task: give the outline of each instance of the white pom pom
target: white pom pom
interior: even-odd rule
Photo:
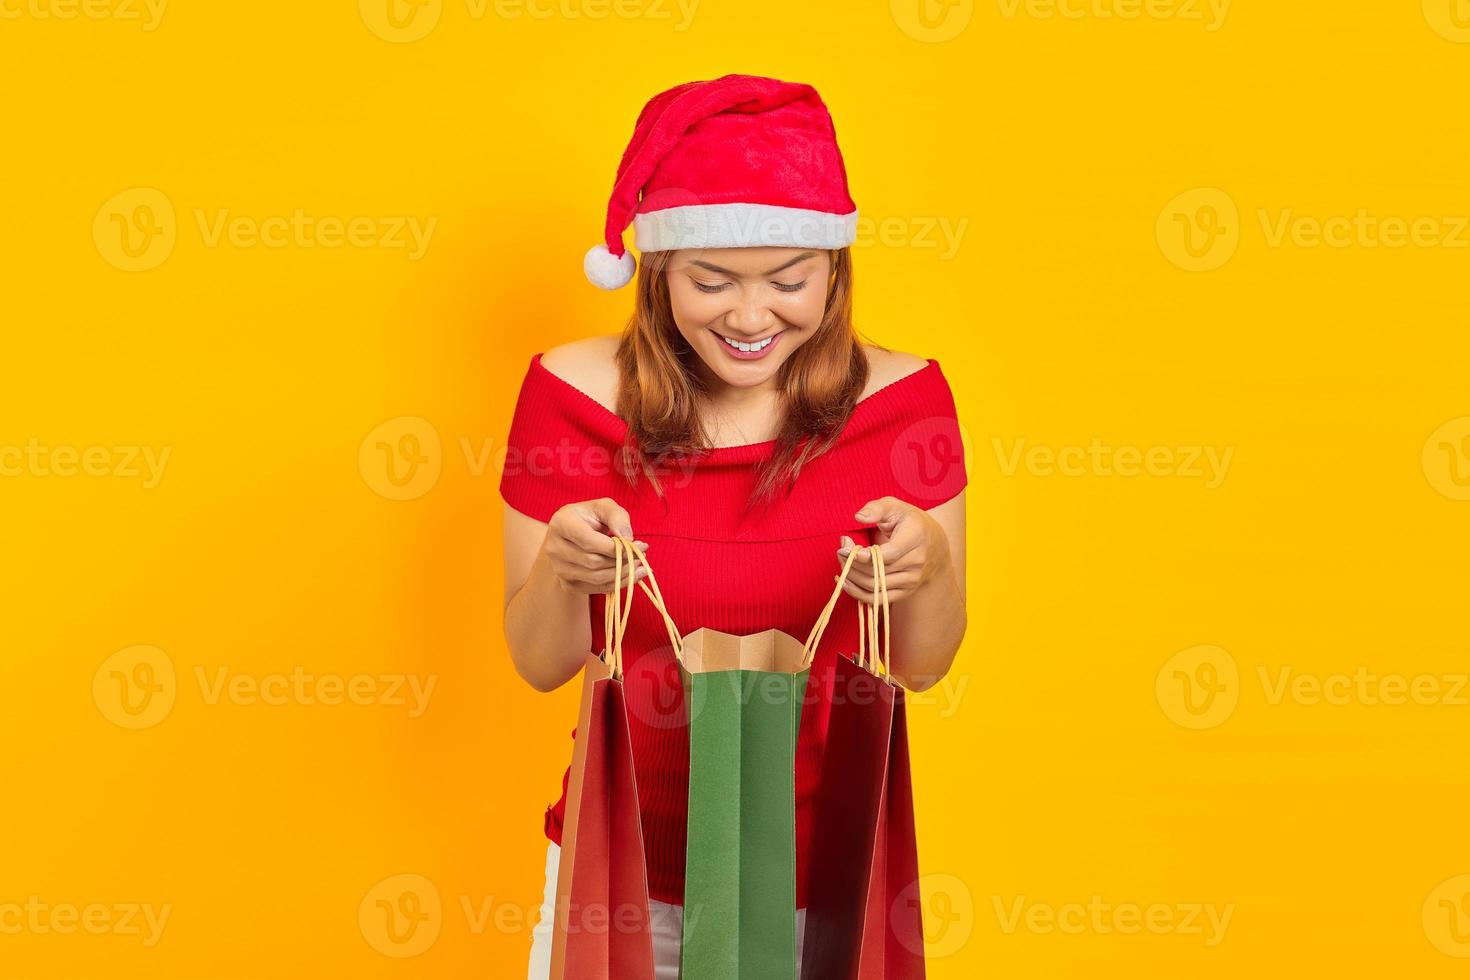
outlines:
[[[588,280],[598,287],[609,290],[620,288],[632,280],[636,269],[636,262],[631,252],[627,251],[620,257],[613,256],[604,244],[598,244],[589,250],[584,257],[584,271]]]

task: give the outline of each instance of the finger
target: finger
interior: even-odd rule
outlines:
[[[603,529],[610,535],[632,538],[631,520],[627,511],[615,501],[610,498],[599,498],[588,502],[593,513]]]
[[[919,581],[919,574],[917,570],[907,570],[897,573],[885,574],[885,587],[892,602],[900,591],[905,591],[918,585]],[[869,583],[869,588],[876,591],[876,583]]]
[[[589,514],[579,514],[580,520],[566,522],[562,529],[562,535],[570,551],[587,556],[588,560],[605,558],[609,563],[613,558],[616,545],[612,537],[597,528],[596,519]]]
[[[606,594],[611,592],[616,581],[620,589],[630,588],[646,578],[646,570],[641,568],[630,570],[625,564],[622,579],[618,581],[614,569],[599,573],[585,573],[574,572],[569,575],[567,580],[572,583],[574,590],[588,594]]]
[[[587,546],[595,546],[596,542],[580,542],[564,535],[558,541],[548,543],[548,552],[553,561],[564,568],[585,576],[599,574],[605,570],[614,567],[615,555],[585,550]],[[589,532],[610,543],[613,539],[595,532]]]
[[[645,579],[647,574],[645,568],[639,567],[631,569],[625,565],[619,587],[626,589]],[[610,571],[602,577],[600,584],[600,592],[610,592],[613,588],[616,577],[615,572]]]
[[[922,535],[917,543],[905,535],[880,545],[875,546],[882,556],[885,571],[891,576],[922,564],[922,552],[918,550],[922,545]]]
[[[599,582],[585,575],[574,573],[569,573],[562,576],[562,582],[568,590],[581,595],[589,595],[607,591]]]
[[[854,585],[850,580],[843,582],[843,592],[864,603],[872,604],[874,600],[872,593],[859,587]]]
[[[855,515],[855,519],[865,524],[891,524],[902,511],[903,503],[890,495],[869,501],[860,508]]]
[[[854,574],[861,568],[870,568],[874,565],[870,549],[877,545],[864,545],[857,548],[856,555],[853,560],[852,570]],[[840,564],[846,564],[851,548],[842,548],[836,553]],[[885,561],[885,570],[889,563]],[[888,552],[884,552],[885,558]]]
[[[598,573],[609,572],[615,569],[618,555],[614,554],[605,555],[598,552],[584,552],[573,546],[569,546],[560,554],[561,560],[585,570]],[[622,559],[624,565],[641,565],[637,558],[624,553]],[[634,542],[639,554],[645,553],[648,546],[646,542]],[[602,535],[603,540],[610,542],[615,539]]]
[[[580,520],[567,522],[564,531],[565,538],[578,550],[591,555],[600,555],[612,560],[616,545],[612,539],[612,528],[618,527],[628,531],[625,535],[619,532],[620,536],[631,536],[631,530],[626,529],[627,513],[613,501],[607,498],[584,502],[572,510]]]
[[[906,510],[895,513],[891,522],[885,525],[881,525],[874,542],[881,552],[886,565],[891,565],[925,543],[923,522],[911,519],[911,514]],[[880,537],[883,539],[880,544],[876,539]]]
[[[884,572],[884,582],[889,589],[914,585],[918,583],[921,570],[919,566],[910,565],[894,570],[885,565]],[[849,579],[868,589],[874,589],[876,585],[875,569],[870,566],[859,567],[855,564],[849,572]]]

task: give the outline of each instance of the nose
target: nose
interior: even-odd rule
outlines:
[[[775,317],[771,310],[760,300],[759,296],[748,293],[736,301],[725,317],[725,326],[730,335],[738,338],[745,337],[755,339],[766,333],[775,322]],[[757,295],[760,291],[751,291]]]

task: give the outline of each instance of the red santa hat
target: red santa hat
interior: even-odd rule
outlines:
[[[621,237],[631,222],[638,250],[775,246],[840,249],[854,242],[857,216],[831,117],[814,87],[758,76],[728,75],[714,80],[685,83],[657,95],[645,105],[621,161],[607,211],[605,242],[590,249],[583,262],[588,280],[605,289],[617,289],[631,280],[636,266]]]

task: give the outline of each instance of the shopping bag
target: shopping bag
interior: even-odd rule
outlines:
[[[646,863],[622,674],[622,641],[634,591],[621,589],[625,558],[633,542],[615,539],[616,581],[605,602],[603,651],[587,656],[560,850],[550,976],[554,980],[654,980],[654,968]],[[626,568],[636,567],[630,555]]]
[[[797,980],[795,911],[795,762],[802,707],[811,661],[852,564],[850,556],[830,600],[804,643],[774,628],[743,637],[706,628],[680,635],[653,584],[644,588],[662,614],[681,668],[690,741],[690,762],[681,980]]]
[[[888,600],[882,554],[871,547],[876,602],[859,604],[859,649],[855,658],[839,654],[834,677],[831,710],[814,813],[818,830],[813,839],[802,961],[802,980],[921,980],[925,977],[922,914],[918,891],[918,865],[903,689],[890,677]]]

